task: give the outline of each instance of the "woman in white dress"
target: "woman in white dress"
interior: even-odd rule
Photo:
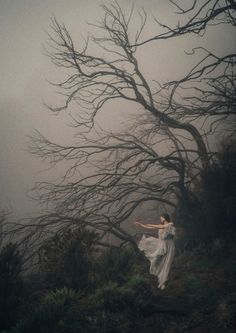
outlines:
[[[158,238],[150,236],[146,237],[144,234],[138,244],[139,249],[144,252],[145,256],[149,259],[150,263],[150,274],[157,276],[159,283],[158,287],[161,289],[165,289],[165,283],[167,279],[173,259],[174,259],[175,249],[174,237],[176,232],[176,229],[168,214],[162,214],[160,217],[161,224],[143,224],[138,221],[133,222],[135,225],[140,226],[146,229],[158,230]]]

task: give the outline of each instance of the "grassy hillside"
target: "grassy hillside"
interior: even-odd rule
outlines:
[[[147,333],[156,332],[155,328],[159,327],[161,332],[197,332],[201,333],[208,332],[234,332],[236,325],[235,319],[236,317],[236,244],[217,241],[215,241],[212,245],[207,248],[202,247],[193,251],[186,251],[176,256],[171,270],[167,284],[166,289],[156,292],[158,305],[170,311],[170,315],[155,313],[148,317],[143,324],[143,331]],[[160,327],[159,321],[163,322]],[[155,279],[153,279],[152,283],[155,283]]]
[[[1,306],[0,310],[1,326],[0,333],[132,333],[137,331],[147,333],[201,333],[234,332],[236,327],[235,319],[236,311],[236,245],[235,238],[232,234],[228,240],[217,239],[206,246],[201,245],[191,250],[182,250],[177,246],[177,250],[165,289],[159,290],[156,277],[148,273],[149,268],[148,261],[144,261],[137,257],[131,248],[105,250],[102,255],[94,254],[91,247],[88,255],[88,246],[91,240],[91,235],[86,232],[87,238],[86,251],[78,241],[83,234],[74,235],[70,233],[63,235],[62,240],[66,237],[67,242],[63,242],[57,237],[45,247],[45,257],[41,272],[28,277],[27,281],[23,281],[19,276],[20,268],[20,261],[14,246],[10,246],[3,251],[0,257],[1,273]]]

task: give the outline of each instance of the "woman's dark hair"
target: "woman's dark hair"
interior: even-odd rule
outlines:
[[[172,221],[171,220],[171,219],[169,215],[170,214],[164,213],[160,215],[168,222]]]

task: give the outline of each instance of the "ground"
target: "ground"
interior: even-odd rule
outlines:
[[[158,305],[156,311],[147,317],[144,321],[142,330],[146,333],[154,333],[159,326],[160,332],[174,333],[178,332],[205,333],[203,332],[214,333],[228,333],[235,332],[236,324],[235,320],[236,316],[236,247],[232,242],[232,245],[224,243],[216,242],[209,248],[204,247],[194,250],[187,250],[177,253],[174,260],[165,289],[161,290],[157,288],[156,294]],[[151,283],[156,284],[156,278],[153,276],[149,276]]]

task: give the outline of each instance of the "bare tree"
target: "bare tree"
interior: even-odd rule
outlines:
[[[169,3],[173,5],[176,10],[177,8],[177,14],[183,15],[186,22],[181,25],[179,23],[174,27],[169,26],[155,19],[159,26],[165,29],[166,31],[160,34],[155,35],[150,38],[140,42],[136,45],[142,45],[151,41],[177,37],[184,34],[191,33],[203,36],[206,32],[206,28],[210,25],[229,24],[235,26],[236,24],[235,12],[236,8],[236,0],[204,0],[200,2],[196,0],[192,0],[189,6],[190,1],[186,6],[186,2],[182,0],[177,1],[169,0]]]
[[[64,81],[55,85],[63,89],[66,98],[65,105],[61,107],[50,107],[51,111],[58,112],[66,108],[74,101],[79,104],[82,110],[85,110],[85,114],[80,114],[76,121],[76,126],[89,129],[94,125],[95,117],[105,104],[115,99],[122,99],[139,105],[146,111],[153,115],[160,127],[167,127],[170,129],[177,129],[186,133],[192,137],[196,144],[199,157],[204,168],[209,165],[209,160],[206,147],[200,133],[196,127],[189,123],[187,123],[176,114],[175,110],[169,110],[166,113],[166,107],[155,98],[156,94],[147,80],[140,70],[138,60],[135,54],[138,48],[137,44],[146,21],[146,12],[140,13],[141,21],[141,25],[132,41],[129,35],[129,26],[133,11],[126,17],[117,3],[109,7],[104,6],[105,15],[102,24],[97,26],[104,32],[104,37],[97,37],[93,36],[92,39],[98,46],[108,54],[109,60],[105,57],[96,57],[88,53],[89,40],[81,51],[75,49],[71,36],[65,26],[59,24],[54,18],[51,25],[56,37],[50,35],[51,46],[51,50],[48,54],[55,65],[61,67],[71,70],[72,74]]]
[[[190,71],[179,80],[175,81],[167,82],[163,88],[168,90],[166,107],[172,109],[181,117],[188,118],[190,122],[201,119],[204,125],[209,119],[207,133],[213,132],[219,124],[226,120],[235,121],[235,109],[236,103],[235,94],[236,90],[235,81],[235,69],[236,57],[235,50],[231,53],[224,52],[224,54],[218,55],[203,47],[199,46],[187,53],[189,56],[198,54],[198,61]],[[185,21],[181,26],[179,23],[174,27],[168,26],[155,19],[158,25],[166,31],[156,35],[137,44],[139,46],[152,42],[164,39],[170,39],[178,37],[182,35],[193,34],[200,36],[204,36],[209,26],[228,25],[234,28],[236,25],[236,0],[206,0],[199,2],[194,0],[190,6],[186,8],[186,2],[169,0],[170,3],[179,11],[176,13],[183,17]],[[235,132],[232,125],[232,130],[229,135]]]
[[[51,111],[58,113],[72,106],[76,106],[79,110],[73,118],[74,125],[77,129],[76,142],[69,145],[61,145],[51,141],[38,132],[32,136],[30,149],[32,153],[50,162],[52,167],[57,163],[64,162],[68,163],[67,170],[59,182],[53,183],[42,182],[36,185],[41,200],[52,205],[54,212],[45,214],[38,218],[35,224],[44,228],[61,228],[69,224],[73,226],[84,225],[99,230],[101,243],[106,234],[111,233],[123,243],[130,242],[135,245],[133,237],[123,228],[122,223],[143,203],[152,201],[166,204],[175,209],[179,197],[189,199],[191,186],[198,181],[202,170],[210,167],[214,152],[209,151],[207,144],[207,135],[216,129],[217,125],[222,123],[222,119],[231,119],[235,112],[235,54],[218,57],[206,49],[196,48],[191,53],[202,51],[206,54],[181,80],[158,84],[158,77],[155,85],[142,73],[137,51],[148,43],[164,39],[174,38],[187,33],[203,34],[209,24],[215,24],[212,20],[218,19],[217,24],[224,23],[235,25],[235,1],[204,1],[199,8],[196,0],[189,9],[184,9],[180,4],[170,1],[179,10],[181,15],[188,15],[187,23],[174,28],[158,23],[168,31],[142,41],[141,38],[147,19],[146,11],[139,12],[140,26],[135,32],[130,28],[134,13],[133,7],[127,16],[116,1],[108,7],[103,5],[104,17],[101,23],[97,27],[101,33],[97,36],[90,36],[81,50],[77,49],[66,27],[52,18],[52,33],[49,37],[49,45],[47,52],[54,64],[67,72],[66,80],[55,84],[65,97],[65,104],[59,107],[48,106]],[[144,114],[127,129],[118,133],[112,133],[100,128],[96,123],[96,118],[105,105],[110,105],[115,100],[122,100],[133,104],[142,108]],[[102,55],[98,56],[90,53],[90,42],[100,50]],[[78,172],[82,168],[86,168],[88,175],[81,177]],[[204,134],[201,130],[201,122],[209,128]],[[159,149],[164,142],[166,146],[165,154]]]

